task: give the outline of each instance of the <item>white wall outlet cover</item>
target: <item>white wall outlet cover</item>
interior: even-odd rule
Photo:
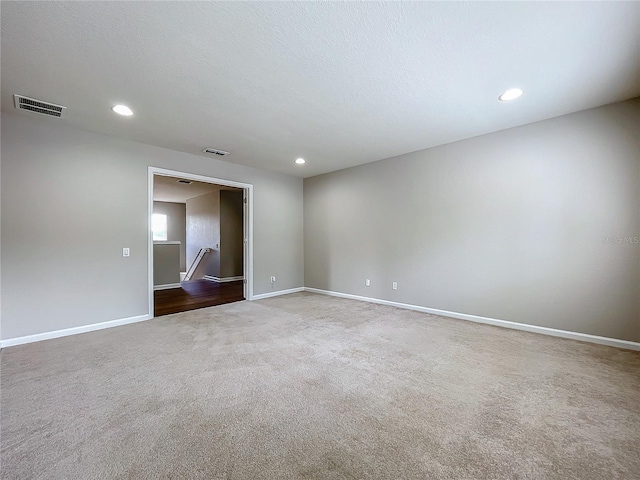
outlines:
[[[366,279],[365,282],[365,286],[369,287],[371,284],[370,279]]]
[[[275,283],[276,282],[276,278],[275,276],[271,276],[271,283]]]
[[[130,249],[127,247],[126,247],[122,249],[122,253],[123,257],[127,257],[130,256]]]
[[[398,284],[397,282],[393,282],[392,285],[392,289],[397,290],[398,288]]]

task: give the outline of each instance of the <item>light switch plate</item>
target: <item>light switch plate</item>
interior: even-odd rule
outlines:
[[[123,257],[129,257],[130,255],[130,248],[126,247],[122,249],[122,253]]]

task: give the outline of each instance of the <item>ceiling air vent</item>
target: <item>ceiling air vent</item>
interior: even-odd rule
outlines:
[[[221,156],[225,156],[230,154],[230,152],[228,152],[212,148],[205,148],[203,151],[204,153]]]
[[[67,107],[62,106],[46,102],[15,94],[14,97],[16,109],[25,110],[44,115],[59,118],[63,116]]]
[[[178,178],[177,183],[189,185],[193,183],[194,182],[184,179],[179,179]]]

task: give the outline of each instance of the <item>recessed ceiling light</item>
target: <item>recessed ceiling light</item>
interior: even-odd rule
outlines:
[[[305,163],[305,160],[302,158],[297,158],[295,161],[296,164],[301,165]]]
[[[498,99],[501,101],[508,101],[513,100],[519,97],[523,94],[522,90],[518,88],[511,88],[513,89],[509,89],[499,96]]]
[[[112,109],[114,112],[124,116],[129,116],[133,115],[133,112],[128,106],[119,104],[112,107]]]

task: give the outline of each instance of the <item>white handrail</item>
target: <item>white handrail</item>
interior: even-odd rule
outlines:
[[[187,271],[183,281],[189,281],[199,265],[200,262],[205,255],[210,252],[210,248],[201,248],[198,253],[191,265]]]

